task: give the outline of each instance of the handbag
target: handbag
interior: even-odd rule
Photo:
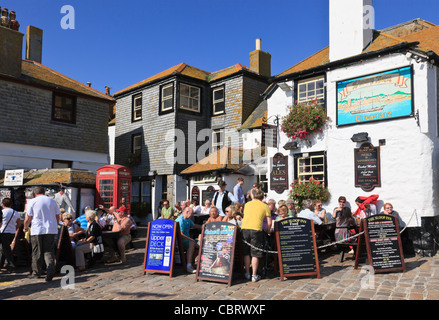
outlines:
[[[102,244],[97,244],[93,246],[93,252],[94,254],[99,253],[103,253],[104,251],[104,245]]]

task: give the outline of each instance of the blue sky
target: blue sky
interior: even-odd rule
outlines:
[[[28,24],[43,29],[43,64],[83,83],[90,81],[95,89],[104,92],[104,86],[110,86],[113,93],[166,69],[182,62],[210,72],[216,71],[238,63],[249,66],[249,52],[255,49],[255,38],[262,38],[262,49],[272,54],[272,74],[276,75],[328,45],[329,39],[328,20],[329,0],[188,0],[182,1],[166,0],[0,0],[0,7],[16,11],[21,26],[20,31],[24,33]],[[439,0],[374,0],[375,26],[378,30],[417,18],[439,24]],[[65,30],[61,28],[60,22],[64,15],[60,9],[65,5],[71,5],[75,10],[75,30]]]

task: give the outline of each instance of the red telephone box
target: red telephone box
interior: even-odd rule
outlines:
[[[121,206],[127,207],[129,213],[130,212],[131,196],[131,171],[129,168],[119,165],[108,165],[102,167],[97,170],[96,185],[97,192],[96,205],[102,204],[106,209],[114,205],[117,209]]]

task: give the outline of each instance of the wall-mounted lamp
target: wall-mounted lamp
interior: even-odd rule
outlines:
[[[279,83],[276,84],[284,91],[287,92],[292,90],[292,86],[291,88],[287,83],[283,82]]]
[[[298,143],[295,141],[291,141],[287,142],[283,147],[285,150],[293,150],[298,148]]]
[[[154,177],[151,181],[151,187],[154,188],[155,186],[155,179]]]
[[[369,140],[367,132],[360,132],[362,133],[357,133],[352,136],[351,139],[354,142],[364,142]]]

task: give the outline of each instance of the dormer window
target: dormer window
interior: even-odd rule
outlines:
[[[199,87],[197,87],[185,84],[180,84],[180,108],[182,109],[191,111],[200,112],[200,91],[201,91]]]

